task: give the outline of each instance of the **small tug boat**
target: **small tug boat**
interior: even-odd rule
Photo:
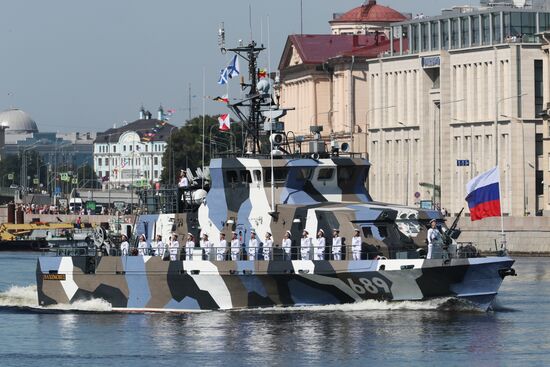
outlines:
[[[454,297],[467,300],[484,310],[489,309],[505,276],[514,275],[513,261],[503,250],[497,256],[481,257],[473,246],[461,246],[456,240],[460,232],[455,223],[448,229],[439,211],[375,202],[365,187],[370,165],[369,161],[348,151],[347,146],[333,142],[328,150],[318,127],[313,127],[308,154],[292,148],[281,120],[287,112],[278,107],[271,94],[269,80],[258,80],[257,56],[264,48],[252,43],[230,50],[249,62],[249,83],[245,101],[227,105],[246,127],[246,148],[243,154],[212,158],[208,169],[197,170],[196,177],[188,173],[191,185],[184,188],[145,190],[140,193],[143,213],[138,216],[133,231],[135,237],[143,235],[153,241],[159,234],[166,244],[169,237],[177,235],[181,241],[178,248],[160,247],[154,252],[120,251],[119,241],[111,242],[106,235],[91,249],[61,256],[43,256],[38,259],[36,272],[39,305],[44,306],[100,298],[112,304],[114,311],[185,311],[351,303],[365,300],[420,301],[438,297]],[[426,258],[426,241],[429,224],[434,219],[443,233],[443,242]],[[185,246],[184,237],[193,241],[193,247]]]

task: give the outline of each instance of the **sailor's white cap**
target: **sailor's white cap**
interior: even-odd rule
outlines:
[[[191,237],[195,237],[194,236],[192,233],[188,232],[187,235]]]
[[[256,234],[256,232],[253,228],[250,232],[252,234]]]
[[[288,230],[285,232],[290,236],[292,236],[292,233]]]
[[[361,231],[357,228],[354,228],[355,233],[356,232],[360,232]]]
[[[271,236],[273,235],[268,231],[267,230],[266,235]]]
[[[220,232],[220,233],[221,236],[225,236],[225,233],[224,232]]]
[[[431,219],[429,223],[431,224],[432,222],[436,222],[437,224],[437,220],[434,218],[435,219]]]
[[[309,234],[309,230],[308,232],[305,228],[303,231],[303,233]]]
[[[323,229],[319,229],[319,232],[322,232],[324,235],[324,230]]]
[[[338,232],[339,234],[340,230],[336,228],[335,228],[334,227],[333,232]]]

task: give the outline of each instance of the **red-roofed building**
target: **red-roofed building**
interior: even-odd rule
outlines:
[[[331,28],[332,34],[365,34],[377,31],[386,33],[391,23],[404,21],[408,17],[389,7],[377,4],[377,0],[367,0],[362,5],[342,14],[334,14],[333,20],[329,21]]]
[[[391,43],[387,35],[385,25],[397,18],[406,19],[397,16],[398,12],[371,1],[337,18],[339,22],[356,21],[361,19],[375,19],[379,28],[374,31],[363,34],[289,35],[279,64],[280,80],[280,102],[283,107],[294,108],[285,118],[285,127],[287,131],[292,131],[297,135],[303,135],[308,139],[311,125],[323,125],[323,137],[328,140],[330,134],[341,142],[352,143],[354,152],[366,153],[367,109],[368,96],[367,73],[367,59],[375,58],[390,51]],[[395,38],[393,42],[393,51],[399,50],[400,44],[406,48],[408,43]],[[384,22],[383,13],[388,13],[388,19]],[[363,9],[363,18],[358,9]]]

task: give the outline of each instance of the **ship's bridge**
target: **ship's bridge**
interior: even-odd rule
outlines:
[[[273,159],[233,158],[216,159],[212,160],[210,167],[211,180],[212,184],[209,196],[218,196],[217,190],[230,191],[228,200],[239,200],[253,196],[253,192],[262,191],[270,199],[270,191],[273,183],[274,196],[276,204],[314,204],[322,202],[367,202],[372,201],[365,186],[370,164],[366,159],[341,157],[333,157],[324,159],[300,158]]]

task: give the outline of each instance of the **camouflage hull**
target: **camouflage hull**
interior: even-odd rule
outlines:
[[[173,311],[251,308],[280,306],[337,304],[358,302],[363,300],[412,301],[429,299],[435,297],[455,297],[468,299],[487,310],[496,295],[507,270],[511,269],[514,261],[507,257],[496,257],[442,260],[378,260],[332,261],[164,261],[158,257],[140,256],[95,258],[83,257],[41,257],[37,264],[38,299],[41,306],[70,303],[93,298],[101,298],[111,303],[114,309],[130,311]]]

